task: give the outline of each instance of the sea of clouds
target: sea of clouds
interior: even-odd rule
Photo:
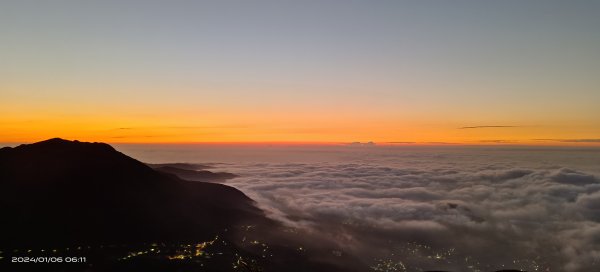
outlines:
[[[520,269],[528,271],[597,271],[600,267],[600,149],[539,148],[431,147],[414,148],[350,146],[346,147],[275,150],[265,157],[256,152],[254,159],[232,160],[212,165],[220,171],[228,171],[241,176],[225,183],[240,189],[256,201],[269,215],[291,227],[308,232],[307,240],[333,242],[339,247],[332,255],[353,254],[378,271],[417,271],[421,270],[490,271],[505,269]],[[198,157],[196,162],[223,161],[205,157]]]
[[[246,193],[273,217],[297,228],[309,229],[319,239],[335,240],[342,251],[362,256],[366,262],[385,261],[399,269],[441,269],[457,271],[486,270],[509,268],[531,271],[591,271],[600,268],[600,177],[597,171],[600,166],[600,153],[595,150],[493,149],[391,150],[360,147],[351,147],[336,160],[305,163],[231,163],[218,166],[241,176],[228,182]]]

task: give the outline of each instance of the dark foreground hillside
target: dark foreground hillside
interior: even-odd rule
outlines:
[[[252,200],[236,189],[220,184],[184,181],[174,176],[156,172],[149,167],[115,150],[107,144],[74,142],[57,139],[52,139],[38,143],[0,150],[0,191],[3,210],[3,225],[4,233],[0,234],[0,243],[5,246],[17,246],[47,244],[58,245],[79,242],[98,243],[143,242],[153,239],[175,241],[210,239],[222,229],[232,225],[244,223],[266,223],[261,211],[254,206]],[[13,235],[19,233],[27,235]]]
[[[41,271],[187,271],[191,270],[214,271],[366,271],[364,267],[349,257],[334,261],[320,257],[319,249],[309,253],[298,249],[292,238],[276,234],[282,227],[265,217],[262,211],[255,206],[253,201],[237,189],[221,184],[184,180],[168,173],[156,171],[144,164],[117,151],[107,144],[50,139],[42,142],[0,149],[0,259],[2,266],[11,266],[10,271],[36,270]]]

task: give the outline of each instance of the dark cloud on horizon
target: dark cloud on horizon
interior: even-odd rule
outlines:
[[[518,141],[514,140],[481,140],[478,142],[485,143],[518,143]]]
[[[481,126],[470,126],[460,127],[457,129],[471,129],[488,128],[515,128],[520,127],[522,126],[517,126],[499,125],[483,125]]]
[[[375,146],[376,144],[376,143],[371,141],[367,142],[357,142],[359,141],[355,142],[345,143],[345,145],[352,146]]]

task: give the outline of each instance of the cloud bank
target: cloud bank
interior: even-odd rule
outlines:
[[[361,149],[358,154],[341,154],[341,160],[309,164],[293,163],[230,164],[221,166],[241,176],[228,182],[248,194],[273,216],[291,226],[307,230],[315,236],[311,239],[329,239],[338,244],[340,251],[358,255],[374,267],[396,267],[400,272],[433,269],[460,271],[489,271],[507,268],[535,271],[590,271],[600,266],[600,178],[592,160],[582,164],[582,170],[573,166],[573,157],[584,156],[600,161],[599,153],[584,153],[554,154],[550,151],[488,151],[476,152],[464,151],[388,152],[375,155]]]

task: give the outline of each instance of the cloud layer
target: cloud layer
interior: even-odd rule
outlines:
[[[397,267],[399,271],[415,269],[442,269],[458,271],[470,271],[515,268],[533,271],[549,268],[553,271],[589,271],[600,266],[600,180],[597,167],[600,157],[599,152],[542,150],[432,150],[401,152],[373,148],[371,152],[366,150],[341,152],[338,160],[318,163],[294,163],[228,164],[221,167],[242,176],[227,183],[241,189],[255,200],[274,217],[294,227],[306,229],[320,239],[331,239],[339,245],[341,251],[357,254],[374,267]]]

